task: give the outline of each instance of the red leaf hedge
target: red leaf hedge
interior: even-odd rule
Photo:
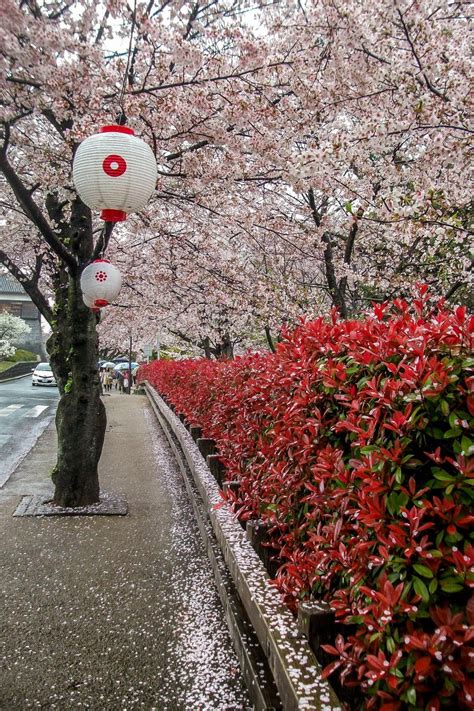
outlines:
[[[139,379],[146,379],[192,423],[201,425],[204,436],[214,438],[229,478],[242,483],[233,505],[241,518],[265,519],[271,526],[271,538],[280,565],[275,581],[293,610],[301,598],[323,598],[331,604],[347,633],[324,648],[335,660],[324,670],[327,675],[338,669],[341,681],[362,690],[365,708],[396,709],[473,708],[474,690],[468,676],[472,671],[474,624],[472,523],[473,431],[474,417],[472,339],[473,321],[461,307],[449,312],[441,305],[429,315],[423,296],[409,305],[401,300],[375,307],[373,313],[361,320],[317,319],[285,335],[275,354],[252,354],[226,362],[199,360],[156,362],[140,368]]]

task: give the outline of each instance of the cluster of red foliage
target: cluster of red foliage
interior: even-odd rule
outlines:
[[[275,354],[251,354],[226,363],[201,360],[151,363],[139,372],[189,420],[202,426],[204,435],[215,439],[229,478],[242,483],[233,503],[240,518],[262,518],[271,524],[271,535],[280,565],[275,582],[294,609],[301,598],[325,598],[348,631],[324,648],[336,658],[325,670],[326,676],[338,669],[342,683],[362,690],[365,708],[392,711],[404,709],[474,708],[474,689],[468,673],[472,668],[474,625],[472,521],[473,440],[468,436],[474,422],[472,335],[474,321],[461,306],[450,312],[441,304],[428,315],[424,288],[421,297],[410,304],[400,300],[375,307],[373,313],[362,320],[317,319],[285,335]]]

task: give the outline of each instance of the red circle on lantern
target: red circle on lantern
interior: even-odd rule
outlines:
[[[127,165],[125,160],[121,155],[111,154],[104,159],[103,164],[103,169],[105,173],[111,177],[118,177],[122,175],[127,169]]]
[[[98,271],[95,275],[95,279],[100,282],[102,282],[106,281],[108,277],[107,276],[106,272],[102,271]]]

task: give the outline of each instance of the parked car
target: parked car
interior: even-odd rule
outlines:
[[[43,362],[38,364],[33,372],[32,377],[32,386],[41,385],[56,386],[57,384],[53,373],[50,364],[46,362]]]

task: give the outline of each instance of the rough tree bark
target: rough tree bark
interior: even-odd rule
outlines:
[[[97,330],[98,316],[85,306],[80,287],[80,276],[84,268],[106,247],[111,231],[110,225],[105,228],[96,245],[94,243],[90,210],[77,198],[69,205],[59,203],[55,195],[47,195],[46,209],[55,229],[32,198],[32,194],[7,159],[7,143],[0,153],[0,168],[22,208],[44,240],[48,248],[45,252],[54,268],[52,283],[55,299],[54,309],[50,307],[47,299],[38,286],[42,261],[37,259],[37,268],[32,277],[24,273],[21,265],[15,263],[0,249],[0,260],[14,276],[20,280],[30,297],[50,324],[52,331],[47,347],[53,371],[57,379],[60,395],[56,418],[58,437],[58,449],[57,462],[52,474],[55,487],[53,503],[66,507],[86,506],[99,501],[99,487],[98,466],[104,439],[106,424],[105,408],[100,398],[100,387],[98,369],[98,343]],[[70,207],[70,216],[65,219],[66,207]]]
[[[63,224],[61,206],[53,199],[49,199],[48,210],[50,216],[55,217],[77,262],[77,269],[59,269],[55,285],[56,322],[53,326],[53,333],[47,345],[53,370],[57,376],[61,394],[56,416],[56,424],[58,435],[58,458],[53,473],[53,481],[55,485],[54,504],[69,507],[85,506],[99,501],[99,488],[98,465],[104,441],[106,422],[105,408],[100,398],[100,384],[97,364],[98,358],[97,315],[84,305],[80,283],[80,276],[83,269],[94,257],[94,246],[90,210],[77,199],[72,203],[71,216],[68,224]]]
[[[61,506],[72,507],[88,505],[99,501],[99,488],[98,465],[104,441],[106,422],[105,408],[100,397],[100,387],[97,363],[98,358],[97,317],[84,305],[78,278],[70,277],[66,297],[60,307],[63,329],[56,331],[48,341],[48,348],[53,369],[58,375],[58,382],[64,383],[63,374],[68,370],[68,378],[62,389],[56,415],[56,424],[58,435],[58,457],[53,473],[53,481],[55,485],[54,503]]]

